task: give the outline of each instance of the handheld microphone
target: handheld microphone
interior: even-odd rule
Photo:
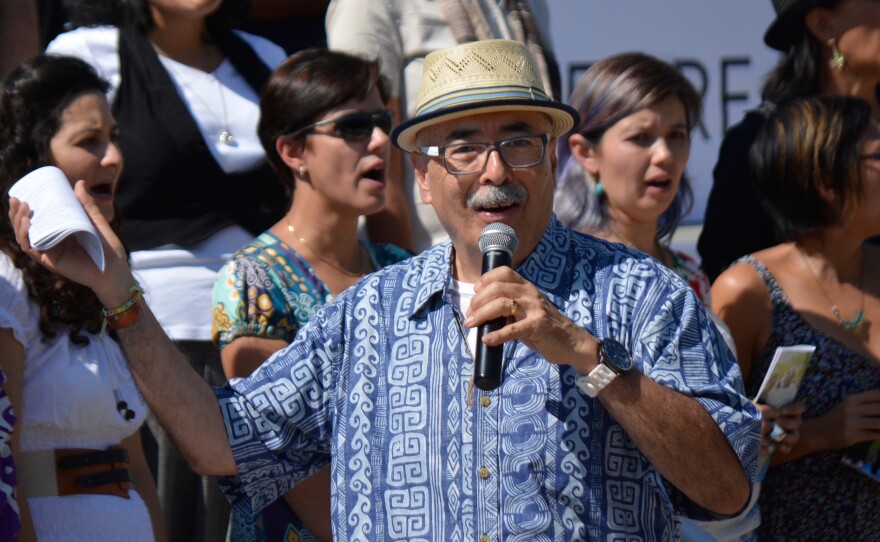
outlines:
[[[483,344],[482,339],[484,335],[502,328],[505,323],[505,318],[498,318],[483,324],[478,327],[475,358],[474,386],[489,392],[501,384],[503,359],[503,345],[499,345],[490,347]],[[479,247],[482,254],[482,270],[483,274],[495,268],[512,265],[512,257],[518,246],[518,240],[515,231],[509,226],[499,222],[487,225],[482,231],[479,240]]]

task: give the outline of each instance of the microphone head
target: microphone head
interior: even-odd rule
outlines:
[[[479,240],[479,247],[482,255],[492,251],[502,251],[506,252],[512,257],[518,246],[518,239],[515,230],[506,224],[500,222],[496,222],[487,225],[482,231]]]

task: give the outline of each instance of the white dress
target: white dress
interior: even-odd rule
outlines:
[[[107,336],[88,335],[89,344],[81,347],[73,344],[63,329],[50,344],[44,343],[39,327],[39,308],[28,297],[22,274],[5,253],[0,252],[0,328],[10,329],[15,339],[23,346],[25,353],[23,407],[19,414],[20,450],[24,452],[64,448],[104,449],[132,435],[144,421],[147,411],[119,345]],[[107,495],[79,495],[27,498],[38,540],[92,541],[153,541],[152,524],[145,504],[135,490],[129,490],[130,499]],[[125,421],[117,409],[113,388],[118,389],[122,398],[135,413],[134,420]]]

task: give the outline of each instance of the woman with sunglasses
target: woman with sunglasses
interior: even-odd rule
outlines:
[[[293,199],[286,216],[239,251],[221,271],[214,288],[214,340],[219,346],[227,378],[248,376],[273,353],[285,347],[318,308],[369,273],[406,258],[411,254],[394,246],[358,241],[358,219],[383,209],[392,117],[385,106],[388,96],[375,62],[321,49],[311,49],[294,54],[274,71],[261,95],[260,138],[279,179]],[[329,500],[330,491],[329,468],[325,468],[294,488],[255,519],[233,513],[230,531],[233,542],[258,540],[285,541],[291,532],[330,541]]]

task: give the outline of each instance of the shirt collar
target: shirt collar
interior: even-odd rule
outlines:
[[[567,299],[571,288],[571,280],[549,280],[546,271],[549,266],[557,270],[570,270],[570,231],[561,224],[553,215],[544,233],[535,248],[517,270],[526,279],[534,284],[559,307],[561,302]],[[421,256],[415,258],[414,265],[408,273],[415,284],[421,285],[416,292],[416,297],[407,316],[411,318],[424,309],[436,295],[445,295],[451,287],[453,248],[450,239],[426,250]]]

